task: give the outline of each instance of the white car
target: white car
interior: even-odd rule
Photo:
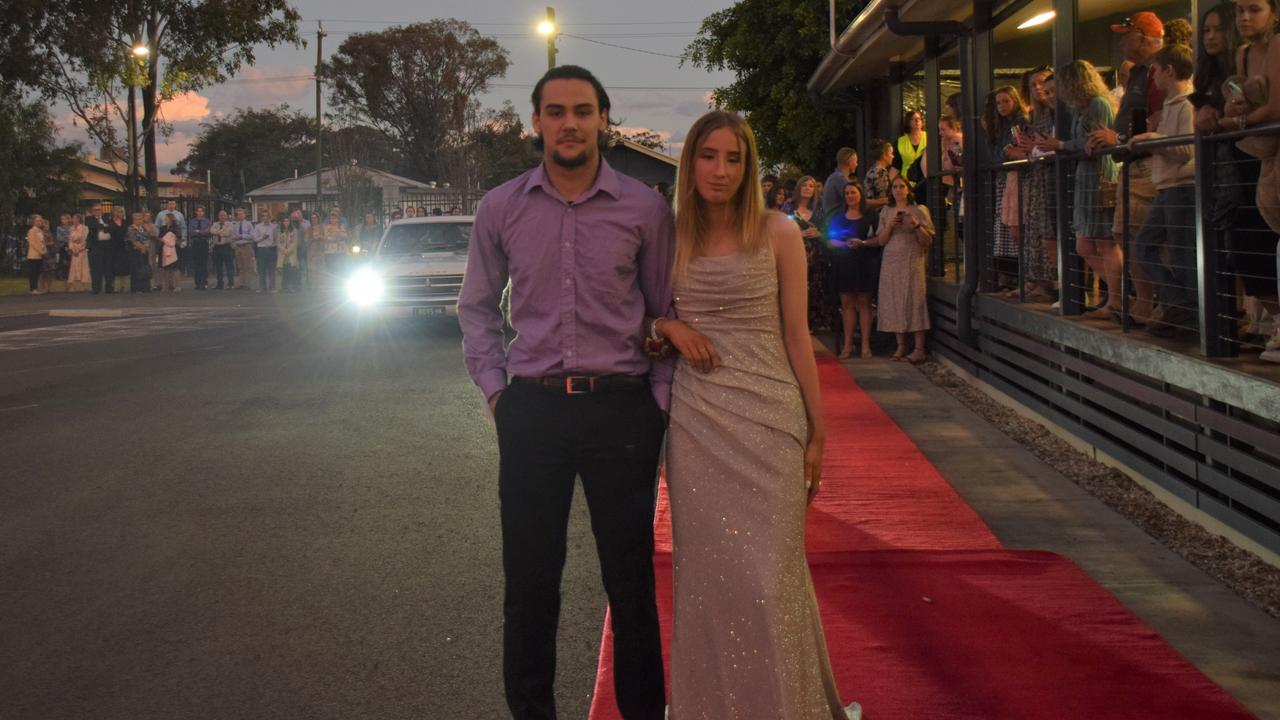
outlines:
[[[398,220],[388,226],[372,255],[369,264],[353,275],[348,283],[348,293],[351,300],[359,305],[410,308],[415,315],[454,315],[463,280],[474,216],[431,216]]]

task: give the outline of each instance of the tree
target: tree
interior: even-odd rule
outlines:
[[[464,184],[467,178],[447,176],[449,154],[459,152],[465,143],[468,126],[474,126],[480,109],[474,98],[486,91],[491,80],[505,76],[510,57],[496,40],[481,35],[465,21],[439,19],[376,32],[355,34],[344,40],[331,60],[322,66],[322,75],[331,85],[331,101],[346,119],[369,124],[398,139],[413,165],[415,178]]]
[[[0,91],[0,243],[7,243],[10,229],[35,212],[52,218],[75,207],[79,199],[80,178],[78,157],[81,149],[78,144],[58,144],[53,121],[44,103],[25,98],[15,89]]]
[[[665,140],[656,132],[648,129],[638,129],[628,133],[624,133],[617,129],[611,127],[609,131],[611,138],[611,142],[615,142],[619,140],[625,139],[647,148],[661,151],[665,150],[666,144]]]
[[[176,164],[175,172],[200,180],[210,173],[213,187],[225,195],[238,200],[250,190],[290,176],[296,168],[305,171],[314,166],[314,123],[310,117],[282,105],[274,108],[260,109],[237,109],[234,115],[201,125],[201,132],[191,144],[189,154]]]
[[[457,154],[454,162],[465,166],[451,171],[453,175],[464,175],[467,181],[458,184],[470,191],[493,187],[513,178],[538,164],[541,158],[528,137],[518,112],[508,100],[499,110],[487,110],[477,114],[471,121],[463,151]]]
[[[23,0],[15,13],[33,36],[0,44],[0,70],[42,92],[46,98],[65,102],[91,135],[105,146],[119,147],[116,128],[128,120],[127,106],[137,85],[141,90],[141,132],[139,137],[149,195],[154,204],[157,194],[156,132],[162,129],[158,114],[164,100],[224,80],[255,60],[255,46],[262,44],[272,47],[285,42],[302,44],[297,32],[298,13],[284,0],[63,0],[54,4]],[[13,64],[29,57],[38,71],[20,73]],[[138,60],[130,51],[137,44],[146,44],[150,53],[145,61]]]
[[[737,74],[734,83],[713,91],[713,102],[720,108],[745,113],[755,134],[764,166],[789,162],[815,173],[831,167],[836,149],[850,143],[855,120],[851,111],[820,107],[808,96],[806,84],[829,49],[829,4],[824,0],[740,0],[736,5],[704,18],[697,38],[687,47],[682,61],[709,70],[731,70]],[[852,18],[865,0],[837,0],[838,17]]]

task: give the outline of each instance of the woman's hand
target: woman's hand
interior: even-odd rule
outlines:
[[[720,358],[713,344],[708,337],[690,327],[682,321],[673,319],[661,319],[656,326],[657,332],[671,342],[677,351],[696,369],[703,372],[708,372],[720,366]]]
[[[806,504],[810,504],[819,492],[821,481],[821,470],[824,452],[825,438],[821,435],[811,435],[805,450],[804,461],[804,473],[807,497]]]
[[[1209,105],[1205,105],[1196,113],[1195,120],[1195,128],[1204,133],[1213,133],[1218,131],[1218,121],[1221,115],[1216,109]]]
[[[802,230],[802,237],[809,239],[820,237],[820,233],[821,234],[817,228],[811,225]]]

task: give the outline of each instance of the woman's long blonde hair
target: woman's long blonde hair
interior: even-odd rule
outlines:
[[[1110,94],[1105,82],[1092,64],[1084,60],[1075,60],[1058,69],[1055,75],[1058,94],[1069,107],[1080,109],[1087,107],[1094,97],[1102,97],[1110,102]]]
[[[713,110],[700,117],[691,127],[682,150],[677,179],[676,198],[676,247],[674,269],[675,277],[684,277],[691,260],[705,248],[709,226],[707,206],[696,190],[695,175],[698,148],[712,132],[724,128],[731,130],[737,137],[742,150],[743,175],[741,184],[731,200],[734,230],[741,239],[743,250],[749,253],[756,251],[765,242],[764,223],[766,214],[763,194],[759,180],[759,164],[757,148],[753,133],[745,120],[739,116],[722,110]]]

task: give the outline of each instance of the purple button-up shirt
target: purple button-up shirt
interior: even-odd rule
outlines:
[[[468,263],[458,306],[467,370],[487,399],[506,387],[508,376],[649,374],[654,396],[662,409],[668,408],[673,362],[652,362],[643,349],[645,317],[669,316],[674,238],[673,214],[661,196],[639,181],[618,173],[602,159],[594,184],[579,198],[569,203],[554,189],[542,165],[488,192],[479,206],[471,236]],[[510,278],[510,321],[518,336],[504,352],[503,319],[499,301]]]

